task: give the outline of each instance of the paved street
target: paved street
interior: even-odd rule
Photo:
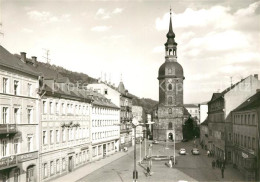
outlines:
[[[225,175],[224,179],[221,178],[221,174],[219,169],[212,169],[211,164],[212,158],[206,157],[206,151],[199,148],[202,155],[195,156],[191,155],[190,151],[192,148],[193,142],[188,142],[186,143],[180,143],[176,144],[176,157],[178,164],[172,168],[168,168],[165,164],[166,161],[153,161],[152,166],[152,172],[154,172],[152,176],[146,177],[144,173],[144,168],[138,165],[137,164],[138,176],[138,181],[239,181],[243,180],[241,174],[236,170],[235,170],[229,165],[226,166]],[[102,181],[125,182],[132,181],[133,176],[133,156],[134,152],[132,151],[126,155],[118,159],[107,165],[80,179],[79,181],[87,181],[104,182]],[[169,155],[173,155],[173,147],[172,143],[167,145],[169,149],[165,149],[166,144],[164,143],[153,145],[153,155],[163,155],[167,154]],[[186,149],[187,155],[182,156],[178,155],[177,151],[182,147]],[[138,145],[137,152],[137,162],[140,158],[140,151]],[[142,147],[142,156],[144,156],[144,144]],[[142,165],[146,168],[146,163]]]

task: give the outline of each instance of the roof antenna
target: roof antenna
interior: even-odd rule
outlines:
[[[231,75],[230,79],[231,83],[231,86],[233,86],[232,79],[233,77]]]
[[[47,55],[42,57],[45,58],[47,63],[50,64],[51,59],[50,61],[49,56],[49,54],[50,50],[46,49],[44,49],[46,54]]]

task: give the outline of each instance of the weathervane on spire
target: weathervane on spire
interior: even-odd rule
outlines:
[[[170,17],[172,15],[171,8],[171,4],[170,7]]]

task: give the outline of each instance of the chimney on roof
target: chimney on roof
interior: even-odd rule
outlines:
[[[21,59],[25,64],[26,62],[26,53],[24,52],[20,52],[21,58]]]
[[[33,66],[36,66],[37,58],[36,56],[32,56],[31,59],[32,57],[32,62]]]
[[[257,80],[258,78],[258,74],[254,74],[254,76]]]

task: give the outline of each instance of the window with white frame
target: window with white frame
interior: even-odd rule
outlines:
[[[2,148],[1,146],[2,150],[2,157],[4,157],[8,155],[8,144],[7,140],[3,139],[5,140],[2,140]]]
[[[63,127],[62,129],[62,142],[65,142],[66,140],[66,131]]]
[[[32,122],[32,109],[27,109],[27,112],[28,124],[31,124]]]
[[[20,86],[19,85],[19,81],[15,80],[14,81],[14,95],[18,95],[19,93]]]
[[[47,105],[46,101],[43,101],[43,113],[46,114],[47,112]]]
[[[56,102],[55,106],[56,104],[56,114],[59,114],[59,110],[60,110],[58,102]]]
[[[7,107],[3,107],[2,110],[2,120],[3,124],[5,124],[9,123],[9,108]]]
[[[50,174],[53,175],[54,173],[54,162],[52,161],[50,161]]]
[[[63,171],[66,170],[66,159],[64,158],[62,158],[62,169]]]
[[[42,139],[43,145],[47,144],[47,132],[45,131],[43,131]]]
[[[51,102],[49,103],[50,109],[50,114],[54,114],[54,111],[53,102]]]
[[[60,160],[58,158],[56,161],[56,172],[59,173],[60,171]]]
[[[28,96],[32,96],[32,84],[28,83],[27,88],[28,93],[27,91],[28,95]]]
[[[8,78],[5,78],[4,76],[3,81],[3,93],[9,93],[9,82]]]
[[[19,152],[20,147],[19,146],[19,139],[17,138],[15,138],[13,142],[14,150],[14,154],[18,154]]]
[[[14,121],[15,125],[16,123],[20,123],[20,109],[18,108],[14,108]]]
[[[28,152],[32,151],[33,149],[33,137],[32,136],[28,136],[27,139],[27,146]]]
[[[65,114],[66,113],[65,109],[65,105],[66,104],[62,103],[62,114]]]
[[[46,178],[48,176],[48,172],[47,163],[44,163],[43,165],[43,169],[44,177]]]
[[[56,143],[59,143],[60,139],[60,131],[58,130],[56,130]]]
[[[50,144],[53,144],[54,143],[54,139],[53,130],[50,130]]]

